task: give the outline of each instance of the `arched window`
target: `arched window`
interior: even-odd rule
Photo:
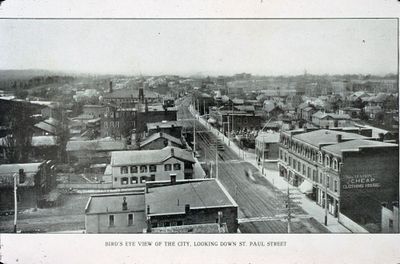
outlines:
[[[338,162],[336,158],[334,158],[333,161],[333,169],[337,171],[338,169]]]
[[[318,162],[321,164],[323,164],[323,156],[322,152],[318,152]]]
[[[327,154],[325,157],[325,165],[326,167],[330,167],[330,158]]]

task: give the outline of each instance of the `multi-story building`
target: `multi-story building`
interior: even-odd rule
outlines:
[[[238,228],[238,206],[233,199],[217,179],[199,179],[187,181],[176,181],[174,175],[169,182],[157,183],[147,183],[145,196],[146,206],[146,219],[148,219],[148,233],[153,229],[177,226],[200,225],[208,225],[218,223],[221,228],[225,224],[228,233],[236,233]]]
[[[162,121],[160,122],[148,123],[146,124],[147,128],[147,135],[149,136],[155,133],[166,133],[174,137],[179,138],[182,136],[182,128],[183,128],[182,124],[178,121]]]
[[[143,233],[147,226],[146,224],[144,194],[142,190],[141,192],[121,193],[94,195],[89,198],[89,199],[85,209],[85,225],[86,233]]]
[[[380,203],[392,201],[395,194],[394,189],[398,188],[398,145],[375,140],[360,134],[323,129],[315,131],[295,130],[282,132],[280,140],[279,164],[279,173],[295,186],[299,186],[301,190],[310,194],[311,198],[319,205],[323,207],[327,204],[329,213],[337,217],[340,222],[351,228],[353,221],[359,225],[365,225],[369,223],[375,224],[380,221]]]
[[[312,115],[312,123],[317,126],[321,128],[332,127],[343,127],[352,125],[351,119],[349,115],[347,114],[340,114],[328,113],[320,111],[318,111]]]
[[[140,143],[139,148],[142,150],[152,150],[163,149],[164,147],[171,146],[181,148],[185,148],[186,146],[183,141],[182,138],[176,138],[166,133],[160,132],[151,135],[142,141]]]
[[[259,133],[255,140],[255,149],[257,161],[261,163],[263,158],[265,159],[274,160],[278,159],[279,153],[279,145],[280,133],[272,132],[261,132],[263,133]],[[264,150],[264,155],[263,153]]]
[[[113,187],[116,188],[137,186],[144,185],[148,181],[160,181],[169,179],[171,174],[175,175],[177,180],[189,179],[193,179],[193,166],[195,161],[191,152],[178,148],[169,146],[159,150],[124,151],[111,152],[111,161],[113,181]]]

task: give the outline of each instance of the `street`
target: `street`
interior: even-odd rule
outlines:
[[[257,168],[248,162],[244,161],[228,147],[224,145],[224,150],[218,152],[218,178],[219,180],[238,204],[239,208],[239,215],[240,231],[243,233],[287,233],[287,222],[285,218],[287,211],[285,207],[285,197],[281,191],[276,188],[261,175]],[[216,170],[215,166],[216,156],[216,149],[215,144],[217,140],[216,136],[209,132],[203,125],[196,121],[196,150],[200,154],[199,161],[207,164],[211,164],[212,177],[216,177]],[[295,218],[291,220],[291,232],[296,233],[325,233],[329,231],[314,219],[307,217],[305,211],[297,206],[291,210],[293,214],[303,216],[300,218]],[[189,102],[185,101],[179,106],[178,119],[188,119],[193,118],[187,108]],[[193,121],[185,121],[184,123],[193,124]]]

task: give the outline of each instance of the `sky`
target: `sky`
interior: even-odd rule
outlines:
[[[74,72],[107,74],[109,73],[154,75],[169,74],[188,75],[192,74],[229,75],[242,72],[246,72],[258,75],[294,75],[303,74],[305,70],[312,74],[379,74],[397,73],[397,19],[334,19],[322,20],[314,19],[298,20],[294,19],[256,20],[30,20],[0,19],[0,69],[39,69]]]

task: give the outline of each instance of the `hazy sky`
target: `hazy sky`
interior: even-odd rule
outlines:
[[[284,75],[301,74],[305,71],[315,74],[343,74],[350,73],[373,74],[397,73],[397,20],[369,20],[0,20],[0,69],[41,69],[99,73],[148,74],[190,74],[195,73],[216,74],[232,74],[242,72],[266,75]]]

